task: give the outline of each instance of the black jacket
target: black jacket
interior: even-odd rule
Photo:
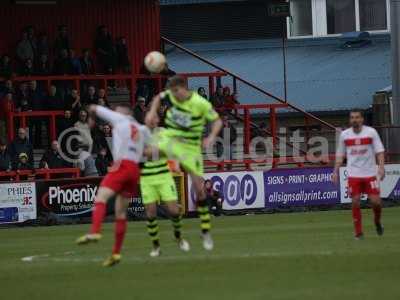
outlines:
[[[40,168],[44,168],[46,162],[50,169],[63,168],[67,168],[71,166],[68,162],[63,159],[59,153],[50,149],[46,152],[45,152],[40,162]]]
[[[18,162],[20,153],[26,153],[28,156],[30,164],[33,165],[33,149],[32,144],[29,143],[28,139],[23,139],[23,140],[18,137],[14,139],[14,141],[10,143],[9,149],[11,158],[14,162],[14,163]]]
[[[11,156],[7,148],[4,152],[0,152],[0,171],[7,171],[12,169],[12,161]]]

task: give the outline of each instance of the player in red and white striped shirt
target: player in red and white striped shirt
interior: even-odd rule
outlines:
[[[363,237],[360,203],[361,194],[367,194],[373,208],[375,225],[378,235],[383,235],[383,227],[381,223],[381,218],[382,202],[380,196],[379,182],[385,177],[384,162],[384,147],[378,134],[374,128],[363,125],[364,121],[362,110],[352,110],[350,113],[350,128],[343,131],[340,136],[338,148],[336,154],[336,162],[333,177],[335,183],[339,182],[339,169],[342,164],[345,156],[347,159],[348,186],[352,202],[352,213],[356,240]]]
[[[139,164],[142,158],[145,146],[150,139],[151,134],[148,128],[140,124],[134,120],[130,107],[118,105],[114,111],[104,107],[96,105],[91,105],[90,108],[91,113],[108,122],[112,125],[112,151],[114,163],[108,173],[103,179],[97,192],[92,217],[92,225],[89,233],[77,239],[77,243],[81,245],[99,241],[101,238],[101,226],[106,214],[106,204],[111,198],[115,197],[115,240],[111,256],[104,262],[103,266],[111,266],[119,262],[121,258],[120,254],[127,226],[127,209],[131,198],[135,195],[138,183],[140,173]]]

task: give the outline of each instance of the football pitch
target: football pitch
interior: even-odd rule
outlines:
[[[110,252],[113,237],[112,224],[105,224],[103,240],[97,244],[78,247],[74,243],[75,238],[87,230],[89,225],[17,228],[0,230],[0,299],[100,299],[202,300],[227,299],[302,299],[313,300],[334,299],[353,300],[400,299],[400,208],[384,209],[383,218],[386,229],[384,237],[378,237],[372,225],[371,210],[363,210],[365,241],[355,241],[352,236],[351,211],[341,211],[254,215],[213,218],[214,234],[216,249],[208,254],[201,247],[197,219],[185,219],[185,235],[192,245],[191,253],[181,253],[172,239],[171,226],[168,221],[161,221],[161,240],[163,252],[161,257],[152,259],[148,256],[150,243],[143,222],[130,222],[121,264],[111,268],[101,268],[101,262]]]

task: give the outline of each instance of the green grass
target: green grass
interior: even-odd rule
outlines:
[[[166,221],[161,221],[163,256],[154,260],[148,257],[149,245],[144,222],[131,222],[124,249],[122,263],[114,268],[105,269],[100,266],[101,262],[109,253],[112,243],[112,224],[107,224],[104,231],[105,237],[99,244],[80,247],[74,245],[75,238],[86,231],[88,226],[62,226],[8,229],[0,230],[0,299],[106,299],[110,300],[135,299],[189,300],[238,299],[306,299],[365,300],[400,299],[400,208],[384,209],[385,237],[378,238],[375,233],[370,210],[363,210],[366,240],[356,242],[352,236],[351,216],[349,211],[320,212],[213,218],[216,250],[207,254],[201,247],[198,231],[198,220],[185,220],[186,235],[192,245],[192,251],[188,254],[180,253],[171,237],[170,223]],[[34,255],[48,255],[36,258],[31,262],[23,262],[20,258]]]

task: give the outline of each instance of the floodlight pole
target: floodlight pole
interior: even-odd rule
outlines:
[[[400,126],[400,0],[391,0],[391,36],[392,58],[392,90],[393,120],[393,125]]]

